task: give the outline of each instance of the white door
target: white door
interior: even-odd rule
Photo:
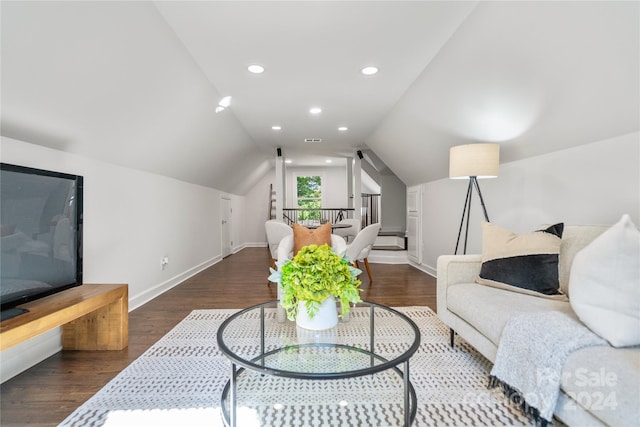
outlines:
[[[221,197],[221,232],[222,254],[223,258],[230,255],[233,242],[232,243],[231,236],[231,223],[232,213],[231,202],[229,198]]]
[[[407,188],[407,243],[408,257],[410,260],[419,264],[421,263],[421,237],[420,233],[421,203],[421,186],[416,186]]]

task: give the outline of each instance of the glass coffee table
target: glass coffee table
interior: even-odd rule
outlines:
[[[219,328],[217,338],[219,349],[231,362],[231,375],[222,392],[221,405],[224,421],[229,426],[291,425],[410,425],[416,415],[416,393],[410,381],[409,360],[420,346],[420,332],[415,323],[405,315],[389,307],[369,302],[363,302],[352,308],[346,319],[341,319],[336,327],[322,331],[312,331],[297,327],[294,321],[278,321],[276,300],[247,308],[229,317]]]

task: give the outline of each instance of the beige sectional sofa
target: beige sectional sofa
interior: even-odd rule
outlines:
[[[491,361],[495,362],[502,331],[510,317],[523,312],[555,310],[575,315],[569,302],[548,299],[481,285],[475,282],[481,267],[481,255],[445,255],[438,258],[437,269],[437,313],[444,323]],[[603,425],[621,426],[636,425],[640,419],[640,347],[620,348],[600,346],[583,348],[571,354],[564,365],[562,386],[554,416],[570,426]],[[607,227],[569,226],[564,229],[559,257],[559,274],[560,288],[568,295],[569,274],[575,254],[608,228]]]

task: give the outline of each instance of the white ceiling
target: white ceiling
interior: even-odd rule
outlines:
[[[233,112],[254,141],[267,153],[274,153],[276,147],[282,147],[285,156],[299,164],[303,155],[307,164],[312,154],[327,156],[352,156],[357,148],[363,148],[366,139],[425,68],[451,35],[475,6],[475,2],[304,2],[156,2],[156,6],[210,81],[221,94],[233,96]],[[254,75],[246,70],[249,64],[260,64],[266,68],[262,75]],[[361,74],[361,68],[376,65],[381,71],[372,77]],[[311,106],[320,106],[324,111],[316,117],[308,112]],[[322,138],[322,143],[306,143],[304,138]],[[283,130],[275,132],[270,128],[274,125],[281,125]],[[348,132],[338,131],[339,126],[348,126]]]
[[[562,2],[364,1],[298,1],[20,2],[2,1],[2,134],[11,137],[243,195],[272,166],[277,146],[296,164],[323,164],[327,157],[340,165],[359,148],[388,165],[408,186],[447,177],[448,151],[452,145],[484,141],[500,142],[502,161],[510,161],[637,131],[640,127],[638,2],[584,1]],[[233,96],[231,108],[215,114],[216,103],[225,95]],[[262,75],[251,75],[245,67],[256,62],[267,69]],[[359,71],[365,65],[378,65],[380,73],[364,77]],[[323,107],[323,114],[312,117],[307,110],[312,106]],[[306,144],[303,138],[322,138],[322,143]],[[281,125],[283,131],[273,132],[271,125]],[[348,132],[338,132],[338,126],[348,126]]]

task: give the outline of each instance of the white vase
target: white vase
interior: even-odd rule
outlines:
[[[312,318],[309,317],[306,308],[306,302],[301,300],[298,304],[298,311],[296,319],[296,324],[303,328],[311,330],[320,330],[332,328],[338,324],[338,315],[335,300],[333,296],[330,297],[323,301],[318,310]]]

